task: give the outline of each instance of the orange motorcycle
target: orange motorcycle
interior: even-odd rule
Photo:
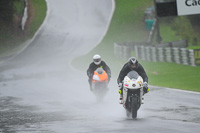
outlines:
[[[95,95],[97,99],[97,101],[102,101],[106,94],[108,90],[108,76],[105,70],[102,69],[104,68],[97,68],[94,72],[94,74],[92,80],[92,91]]]

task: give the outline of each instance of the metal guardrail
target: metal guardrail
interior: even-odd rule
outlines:
[[[145,42],[135,43],[137,42],[128,42],[126,43],[115,43],[114,46],[114,53],[117,58],[122,59],[129,59],[127,58],[131,57],[131,52],[133,51],[137,52],[136,53],[137,58],[141,58],[139,59],[155,62],[174,62],[178,64],[181,64],[195,66],[199,66],[200,64],[200,49],[196,50],[182,48],[178,45],[173,45],[178,47],[163,47],[158,46],[158,47],[151,46],[147,46]],[[173,43],[175,44],[179,44],[178,41],[176,42]],[[185,41],[180,41],[183,42]]]
[[[131,56],[131,52],[135,50],[135,45],[144,45],[148,43],[143,42],[145,43],[139,42],[124,42],[122,43],[115,43],[114,46],[114,54],[117,58],[122,59],[127,59]]]
[[[195,50],[183,48],[171,47],[153,47],[139,46],[135,45],[136,55],[137,57],[143,59],[141,60],[145,60],[155,62],[174,62],[178,64],[182,64],[186,65],[197,66],[198,64],[196,62],[195,54]]]
[[[114,55],[119,58],[123,59],[127,59],[126,58],[131,56],[131,52],[135,50],[135,45],[140,46],[144,45],[149,46],[149,42],[124,42],[120,43],[115,43],[114,46]],[[178,40],[180,41],[176,41],[167,43],[160,44],[155,46],[156,47],[176,47],[183,48],[187,46],[187,41],[183,40]]]

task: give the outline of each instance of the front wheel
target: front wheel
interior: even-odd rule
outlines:
[[[138,107],[137,103],[138,105],[137,98],[138,97],[132,97],[131,107],[132,117],[133,119],[137,118],[137,113]]]
[[[132,116],[131,111],[130,113],[127,109],[126,111],[126,114],[127,118],[131,118],[132,117],[131,114]]]

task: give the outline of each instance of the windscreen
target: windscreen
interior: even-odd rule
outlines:
[[[97,68],[96,70],[98,74],[103,74],[104,70],[101,68]]]
[[[131,71],[126,75],[131,79],[137,79],[139,76],[139,74],[135,71]]]

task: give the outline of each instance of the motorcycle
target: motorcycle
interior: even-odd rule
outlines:
[[[108,90],[108,76],[105,70],[102,69],[104,68],[97,68],[94,72],[94,74],[92,80],[92,91],[95,95],[97,99],[97,101],[102,101]]]
[[[143,89],[143,80],[141,76],[135,71],[131,71],[124,77],[123,86],[123,107],[125,108],[127,117],[130,118],[132,117],[133,119],[137,118],[137,112],[140,107],[142,103]]]

